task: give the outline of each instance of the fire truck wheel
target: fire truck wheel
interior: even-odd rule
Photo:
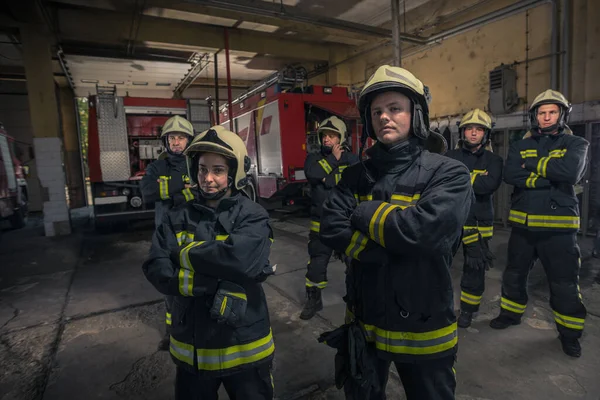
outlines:
[[[247,196],[254,202],[258,202],[258,198],[256,189],[256,185],[253,177],[248,177],[248,185],[243,189]]]
[[[10,222],[12,229],[19,229],[24,227],[27,223],[28,212],[27,207],[27,197],[23,192],[22,197],[22,202],[21,206],[10,218]]]

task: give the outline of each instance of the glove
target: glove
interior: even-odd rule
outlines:
[[[489,248],[489,240],[486,239],[482,241],[482,248],[483,252],[486,262],[486,270],[489,270],[490,268],[494,268],[494,267],[493,263],[496,258],[496,257],[491,251]]]
[[[234,327],[244,318],[247,306],[247,300],[246,293],[243,287],[228,281],[221,281],[214,297],[213,304],[210,311],[211,317],[216,320],[220,324],[225,323]]]
[[[266,281],[268,277],[269,277],[275,274],[277,266],[277,264],[273,265],[270,265],[270,264],[263,268],[263,269],[260,274],[255,278],[256,282],[261,283]]]
[[[481,244],[481,237],[478,241],[471,243],[467,245],[463,244],[465,251],[465,264],[467,268],[476,270],[480,270],[486,268],[487,261]]]

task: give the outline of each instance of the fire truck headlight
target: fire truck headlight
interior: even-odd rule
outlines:
[[[140,197],[136,196],[135,196],[131,198],[130,203],[132,207],[137,208],[141,207],[142,203],[142,199]]]
[[[122,193],[124,196],[128,196],[131,192],[132,191],[128,188],[124,188],[122,191]]]

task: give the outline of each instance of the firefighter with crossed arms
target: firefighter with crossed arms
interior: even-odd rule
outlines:
[[[348,166],[358,162],[358,157],[345,149],[345,143],[347,136],[347,128],[345,122],[336,116],[332,116],[322,121],[319,126],[317,132],[318,140],[321,147],[318,153],[309,154],[305,161],[304,170],[311,189],[311,206],[310,210],[311,220],[308,247],[309,258],[305,280],[307,300],[299,318],[306,320],[310,319],[319,311],[323,309],[322,296],[321,292],[327,285],[327,267],[334,250],[323,244],[319,238],[320,222],[323,204],[332,189],[339,181],[342,173]]]
[[[346,277],[347,323],[334,331],[325,334],[319,339],[338,349],[336,357],[336,385],[343,388],[347,399],[384,399],[390,366],[393,361],[409,400],[427,400],[454,399],[456,383],[453,369],[458,337],[450,268],[453,256],[459,247],[462,231],[474,198],[468,169],[460,162],[426,150],[428,148],[443,153],[447,149],[442,135],[430,131],[427,93],[423,84],[410,72],[402,68],[383,65],[371,76],[360,93],[358,105],[363,125],[362,144],[368,136],[378,141],[367,150],[368,160],[347,168],[323,206],[320,235],[324,244],[352,258]],[[347,335],[351,332],[352,340],[336,340]],[[355,346],[365,338],[366,346]],[[349,343],[353,350],[347,351]]]
[[[196,137],[185,152],[188,158],[190,180],[198,187],[193,189],[196,199],[170,211],[154,233],[150,254],[143,267],[146,278],[162,293],[173,297],[172,320],[169,351],[177,367],[175,385],[175,400],[199,399],[217,400],[219,387],[223,384],[231,400],[271,400],[273,396],[271,365],[275,350],[265,295],[261,283],[274,272],[268,261],[273,236],[267,211],[244,194],[250,162],[244,143],[238,135],[220,126],[214,126]]]
[[[191,200],[193,196],[190,187],[184,150],[188,147],[194,137],[194,130],[192,124],[182,116],[174,116],[166,121],[162,129],[161,136],[166,152],[148,166],[146,173],[141,182],[141,191],[145,203],[149,204],[154,203],[155,207],[155,229],[160,226],[165,214],[174,207]],[[159,343],[159,350],[168,350],[171,321],[171,308],[172,298],[167,295],[165,299],[166,313],[166,333]]]
[[[509,220],[513,226],[508,245],[508,262],[502,278],[501,309],[499,316],[489,322],[493,329],[504,329],[520,323],[528,303],[527,284],[529,272],[536,261],[540,259],[548,279],[550,291],[550,300],[563,352],[572,357],[581,357],[581,347],[579,341],[584,327],[586,309],[582,302],[579,286],[579,273],[581,262],[581,255],[576,235],[580,225],[579,209],[574,187],[583,177],[587,163],[588,142],[583,138],[573,135],[567,124],[571,108],[570,104],[562,93],[549,89],[538,95],[532,103],[529,110],[530,130],[523,139],[511,144],[504,171],[504,182],[514,186],[509,216]]]
[[[461,311],[458,321],[458,326],[465,329],[471,325],[473,313],[478,312],[485,286],[485,271],[493,266],[494,256],[489,248],[489,242],[493,235],[493,194],[499,187],[502,181],[503,161],[501,157],[493,153],[490,142],[491,138],[492,124],[490,116],[480,109],[474,109],[465,114],[459,125],[460,140],[456,149],[450,151],[445,155],[465,164],[471,173],[471,181],[476,201],[471,207],[468,218],[463,229],[462,243],[464,258],[463,272],[461,280]]]

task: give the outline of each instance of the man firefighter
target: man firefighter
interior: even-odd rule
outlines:
[[[311,229],[309,234],[308,251],[310,258],[307,266],[306,281],[306,293],[307,301],[300,315],[301,319],[308,320],[323,308],[321,292],[327,285],[327,265],[334,251],[320,242],[319,235],[320,221],[323,204],[332,188],[338,183],[345,168],[352,164],[358,162],[358,158],[344,148],[347,135],[346,125],[339,117],[333,116],[324,120],[319,126],[317,133],[321,148],[319,153],[309,154],[305,162],[304,169],[307,178],[311,186]]]
[[[352,258],[346,280],[347,325],[349,333],[361,328],[363,334],[353,335],[346,345],[335,346],[335,337],[321,337],[330,345],[338,348],[336,359],[336,378],[341,377],[338,387],[343,383],[347,399],[384,399],[390,364],[394,362],[409,400],[454,399],[456,382],[453,370],[458,339],[450,268],[452,258],[459,246],[463,226],[468,216],[473,197],[468,168],[460,162],[425,150],[425,145],[442,153],[447,149],[442,135],[429,131],[429,116],[426,90],[422,82],[406,69],[384,65],[373,74],[361,91],[358,104],[363,124],[363,147],[368,136],[378,141],[366,151],[369,159],[346,169],[339,184],[333,189],[323,208],[320,236],[323,243]],[[355,346],[365,337],[367,346]],[[354,349],[349,352],[343,351],[349,345]],[[368,382],[361,381],[370,376]]]
[[[146,173],[141,182],[141,190],[144,201],[148,204],[155,203],[155,229],[161,225],[164,215],[175,206],[186,202],[193,198],[190,188],[185,157],[183,153],[194,137],[194,130],[192,124],[181,116],[175,116],[166,121],[161,132],[161,138],[166,149],[167,156],[151,163],[146,170]],[[171,320],[171,306],[172,300],[168,295],[165,299],[166,313],[166,333],[159,344],[159,350],[168,351]]]
[[[492,122],[490,116],[480,109],[475,109],[464,115],[459,126],[460,138],[458,146],[455,150],[449,151],[446,155],[465,164],[471,173],[471,181],[476,200],[471,207],[467,221],[463,229],[463,236],[462,240],[464,259],[463,272],[461,282],[461,313],[457,323],[460,328],[468,328],[471,324],[473,313],[478,312],[485,286],[485,272],[492,264],[494,257],[489,248],[489,242],[493,235],[493,193],[501,186],[503,162],[502,158],[492,152],[490,141]]]
[[[492,328],[502,329],[519,324],[528,302],[527,283],[529,272],[537,259],[541,260],[549,282],[550,292],[550,301],[564,354],[578,358],[581,354],[579,339],[583,331],[586,309],[582,303],[579,288],[580,251],[576,236],[580,223],[578,203],[573,187],[584,175],[589,143],[584,139],[573,135],[567,124],[571,106],[562,94],[553,90],[546,90],[535,98],[529,110],[531,129],[523,139],[512,144],[506,162],[504,173],[506,183],[514,186],[509,220],[513,226],[508,245],[508,260],[502,282],[501,313],[489,323]]]
[[[264,400],[273,398],[271,364],[274,354],[274,345],[265,295],[261,285],[267,275],[272,234],[267,212],[240,192],[248,184],[247,173],[251,164],[244,143],[237,135],[220,126],[215,126],[197,136],[186,151],[191,180],[198,185],[196,199],[170,211],[154,234],[149,257],[142,267],[148,280],[163,294],[173,296],[170,354],[177,367],[175,386],[175,400],[199,399],[216,400],[219,387],[222,383],[232,400]]]

